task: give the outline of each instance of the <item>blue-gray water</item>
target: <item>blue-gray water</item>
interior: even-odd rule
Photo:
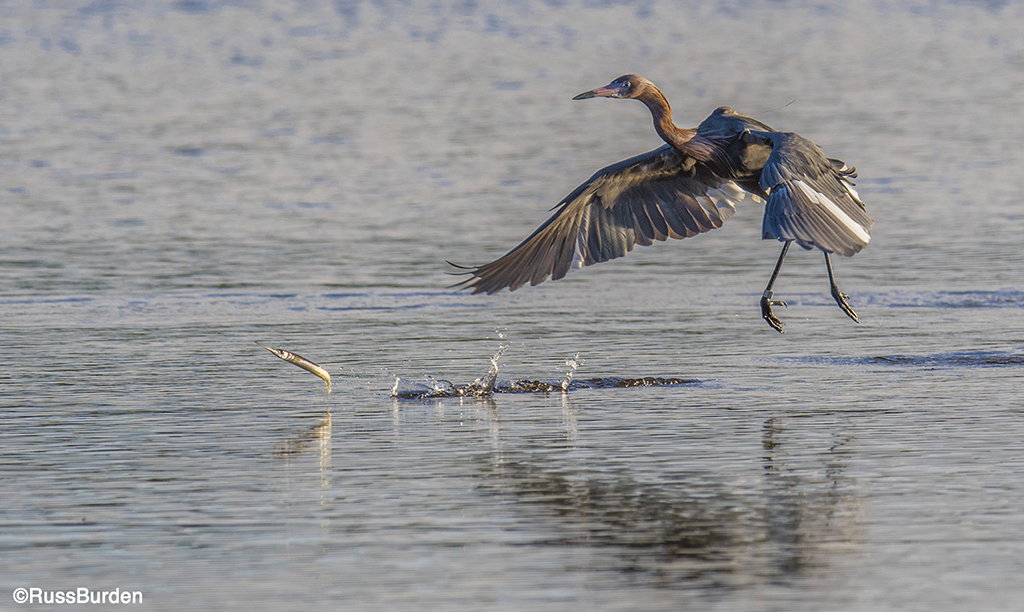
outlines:
[[[13,602],[15,588],[142,591],[144,610],[1019,610],[1024,596],[1024,213],[1019,194],[1024,155],[1024,7],[1012,2],[755,2],[488,3],[128,1],[0,3],[0,610],[50,608]],[[626,72],[642,73],[667,92],[679,125],[695,125],[720,103],[754,115],[771,125],[804,135],[859,169],[858,189],[876,223],[871,246],[852,259],[836,259],[836,273],[863,323],[854,325],[831,301],[821,254],[792,251],[776,288],[785,335],[769,330],[756,305],[780,246],[759,240],[761,207],[748,200],[723,228],[696,238],[657,245],[535,288],[486,297],[452,291],[444,260],[480,264],[506,252],[547,217],[547,209],[600,167],[659,145],[646,109],[635,101],[569,100]],[[502,344],[499,379],[560,381],[576,353],[583,361],[574,379],[673,377],[697,382],[671,386],[577,389],[567,394],[499,394],[490,399],[393,400],[391,387],[442,379],[464,385],[485,374]],[[256,341],[302,354],[332,371],[335,389],[258,347]]]

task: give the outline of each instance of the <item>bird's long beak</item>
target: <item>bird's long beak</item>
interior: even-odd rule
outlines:
[[[574,100],[579,100],[597,97],[615,97],[619,94],[619,89],[610,85],[608,85],[601,87],[579,94],[572,99]]]

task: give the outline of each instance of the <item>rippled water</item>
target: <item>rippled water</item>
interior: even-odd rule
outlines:
[[[15,609],[15,588],[142,591],[142,609],[549,610],[1013,610],[1024,596],[1024,264],[1019,187],[1024,97],[1024,8],[1006,2],[863,2],[549,3],[209,2],[7,3],[0,5],[0,341],[0,609]],[[547,209],[599,167],[658,146],[646,109],[637,103],[569,98],[626,72],[642,73],[665,89],[680,125],[695,125],[720,103],[750,114],[794,103],[758,117],[779,129],[798,131],[859,169],[858,189],[876,223],[872,244],[855,258],[835,261],[838,280],[863,322],[855,325],[831,302],[820,254],[792,252],[776,288],[785,335],[765,326],[756,305],[780,246],[758,240],[761,210],[749,200],[721,230],[576,272],[559,282],[488,297],[456,292],[445,260],[480,264],[504,253],[547,217]],[[550,384],[556,391],[425,398],[444,381],[456,390],[488,375],[498,349],[495,390],[508,392],[520,381]],[[297,352],[331,371],[334,389],[260,348],[256,342]]]

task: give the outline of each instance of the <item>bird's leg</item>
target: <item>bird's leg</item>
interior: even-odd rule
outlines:
[[[783,333],[783,323],[772,313],[772,306],[788,306],[784,301],[772,301],[773,293],[772,288],[780,272],[784,259],[792,241],[785,242],[769,282],[762,295],[760,303],[762,316],[771,327],[780,333]]]
[[[855,322],[860,323],[857,315],[846,301],[850,296],[840,291],[835,281],[829,253],[825,252],[825,259],[830,282],[831,294],[843,312]]]

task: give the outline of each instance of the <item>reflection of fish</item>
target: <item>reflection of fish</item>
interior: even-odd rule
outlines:
[[[266,349],[278,357],[303,369],[321,378],[326,383],[328,394],[331,390],[331,378],[329,372],[325,369],[317,364],[297,354],[287,351],[270,347],[257,342],[255,343]]]

